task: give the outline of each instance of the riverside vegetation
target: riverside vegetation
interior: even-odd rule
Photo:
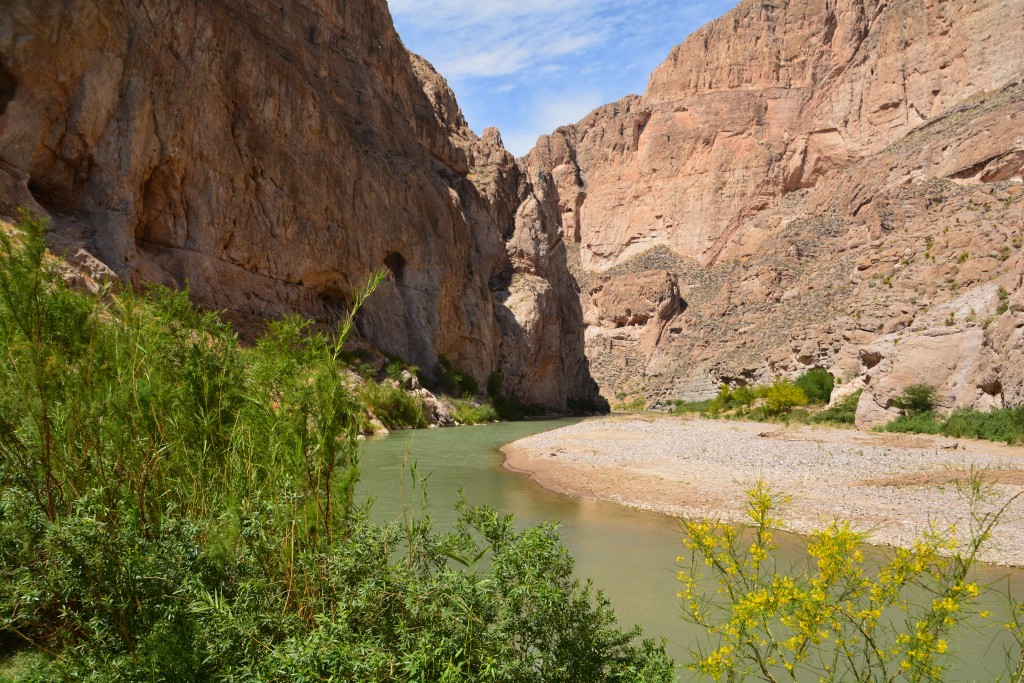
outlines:
[[[762,680],[871,681],[943,681],[950,665],[950,642],[969,620],[990,617],[975,606],[982,587],[968,577],[978,552],[1016,496],[998,510],[983,511],[986,493],[977,471],[964,491],[971,513],[969,540],[959,546],[953,539],[957,530],[933,527],[908,548],[896,549],[888,559],[868,563],[863,546],[869,535],[854,531],[847,522],[837,521],[810,536],[807,545],[807,564],[779,574],[772,531],[779,526],[780,496],[760,482],[748,491],[747,529],[703,520],[683,520],[684,544],[693,554],[679,557],[683,618],[704,628],[709,638],[695,650],[690,668],[717,681]],[[1009,632],[1015,645],[1008,650],[1004,673],[1011,682],[1024,679],[1022,605],[1010,596],[1010,618],[1000,626]],[[924,598],[911,598],[914,590],[923,592]]]
[[[459,525],[450,533],[434,532],[422,514],[391,525],[372,524],[353,490],[360,473],[357,442],[362,410],[358,393],[341,380],[339,359],[351,316],[331,339],[296,318],[273,322],[252,349],[240,349],[233,331],[213,314],[196,311],[183,293],[106,291],[95,297],[68,289],[44,249],[43,222],[23,213],[18,236],[3,236],[0,257],[0,574],[0,679],[19,681],[324,681],[668,681],[673,669],[662,648],[618,627],[606,599],[572,576],[573,564],[552,525],[516,531],[512,520],[484,507],[463,507]],[[353,298],[353,312],[373,288],[373,283]]]
[[[971,409],[957,408],[946,418],[939,417],[935,411],[935,388],[924,384],[915,384],[904,389],[898,405],[903,414],[883,427],[885,431],[894,432],[936,434],[960,438],[973,438],[1004,442],[1011,445],[1024,443],[1024,407],[998,409],[985,413]]]
[[[516,531],[513,520],[489,508],[460,505],[460,519],[451,533],[438,533],[411,501],[397,524],[375,524],[353,493],[359,475],[358,438],[365,394],[342,381],[341,346],[353,321],[350,316],[331,339],[297,318],[274,322],[252,349],[241,349],[232,330],[214,315],[196,310],[183,293],[107,291],[95,297],[68,289],[43,248],[43,223],[24,214],[18,236],[0,238],[0,383],[0,681],[170,681],[671,681],[676,674],[662,647],[617,627],[612,610],[600,593],[573,577],[573,563],[552,524]],[[968,552],[957,554],[942,534],[931,534],[867,579],[856,547],[865,539],[839,522],[810,540],[815,572],[774,574],[771,493],[759,487],[750,494],[754,543],[732,526],[684,521],[684,538],[696,561],[681,573],[684,615],[705,627],[711,645],[697,653],[692,669],[712,678],[777,680],[807,670],[836,681],[844,671],[862,673],[860,680],[938,680],[948,634],[969,609],[977,588],[963,577],[995,518],[982,516]],[[904,630],[894,629],[877,612],[902,605],[901,590],[912,582],[924,583],[935,600],[912,609]],[[709,590],[697,573],[702,559],[721,583]],[[373,282],[353,298],[353,312],[373,290]],[[411,490],[421,496],[423,482],[413,473]],[[1012,632],[1021,635],[1017,609]]]
[[[771,385],[751,387],[744,385],[734,388],[722,383],[715,399],[696,402],[674,401],[672,411],[676,415],[695,414],[710,418],[726,417],[762,421],[775,421],[842,426],[854,426],[861,391],[854,392],[827,408],[836,380],[824,369],[813,369],[802,374],[794,382],[778,377]],[[905,388],[897,404],[903,415],[878,429],[882,431],[909,433],[936,434],[961,438],[973,438],[1007,443],[1011,445],[1024,443],[1024,407],[996,409],[986,412],[965,408],[957,408],[946,418],[939,417],[935,410],[935,389],[925,384],[915,384]],[[804,410],[804,406],[823,406],[815,411]]]
[[[672,412],[676,414],[698,413],[706,417],[732,417],[755,420],[778,420],[840,425],[853,424],[859,392],[852,394],[836,405],[815,413],[799,409],[809,405],[824,406],[828,404],[834,388],[835,378],[824,369],[816,368],[803,373],[794,381],[779,377],[771,385],[757,386],[740,385],[734,388],[723,382],[715,399],[697,402],[674,401]]]
[[[375,381],[379,373],[371,362],[371,354],[362,348],[354,352],[342,352],[341,358],[360,375],[364,383],[359,396],[370,414],[378,419],[387,429],[420,428],[428,426],[422,400],[413,393],[406,391],[403,386],[413,378],[435,394],[449,409],[453,420],[460,425],[474,425],[505,420],[517,420],[544,415],[544,410],[524,403],[516,396],[506,396],[504,392],[504,379],[500,372],[495,371],[488,377],[485,394],[481,392],[476,380],[469,374],[461,371],[443,353],[429,375],[424,375],[418,367],[408,364],[399,358],[390,357],[383,370],[385,377],[380,383]],[[592,412],[597,408],[590,404],[570,406],[574,412]],[[364,431],[373,431],[372,422],[364,424]]]

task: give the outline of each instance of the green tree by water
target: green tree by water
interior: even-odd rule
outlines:
[[[604,598],[573,576],[572,563],[552,526],[516,531],[511,521],[486,508],[464,508],[461,527],[451,534],[436,533],[422,516],[391,525],[372,524],[353,490],[359,475],[358,431],[364,408],[343,378],[341,348],[357,311],[382,275],[352,297],[351,309],[334,336],[312,333],[307,322],[292,318],[274,322],[252,349],[241,349],[232,330],[213,314],[194,309],[184,293],[109,291],[97,297],[69,290],[43,247],[44,222],[23,213],[17,235],[0,235],[0,679],[20,681],[631,681],[671,681],[672,667],[660,646],[636,642],[637,631],[619,629]]]

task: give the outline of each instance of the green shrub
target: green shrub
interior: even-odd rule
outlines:
[[[464,397],[469,398],[477,396],[480,392],[478,384],[472,376],[457,369],[445,355],[439,354],[437,363],[434,368],[433,374],[425,386],[436,394],[443,394],[458,398]]]
[[[350,368],[366,382],[373,382],[377,374],[376,368],[370,362],[358,362]]]
[[[772,385],[759,388],[757,393],[764,398],[763,410],[768,417],[775,417],[789,412],[792,408],[807,405],[808,399],[804,391],[791,382],[782,378],[776,378]]]
[[[829,372],[820,368],[816,368],[801,374],[793,383],[802,390],[811,404],[828,404],[835,384],[835,379]]]
[[[453,402],[455,409],[452,414],[453,419],[462,424],[468,425],[475,424],[481,424],[489,422],[497,422],[500,418],[498,412],[493,406],[486,404],[476,404],[463,400],[456,400]]]
[[[391,358],[384,368],[386,377],[397,382],[401,382],[403,373],[407,371],[414,376],[418,376],[419,368],[408,364],[399,358]]]
[[[885,425],[882,429],[886,431],[908,433],[937,434],[960,438],[974,438],[1016,444],[1024,443],[1024,407],[1001,409],[984,412],[961,407],[956,409],[944,420],[938,418],[932,410],[917,412],[908,412]]]
[[[936,388],[925,384],[915,384],[909,386],[904,389],[900,397],[894,401],[894,405],[902,410],[904,415],[912,415],[920,413],[927,413],[933,411],[935,407]]]
[[[743,385],[733,388],[723,382],[719,387],[718,395],[708,403],[706,413],[712,415],[734,410],[741,415],[745,414],[758,397],[756,391],[747,385]]]
[[[802,408],[794,408],[780,416],[783,421],[788,424],[793,423],[805,424],[810,423],[812,416],[811,412]]]
[[[741,410],[749,408],[756,400],[756,393],[752,388],[747,385],[741,385],[731,391],[730,400],[732,407]]]
[[[703,414],[709,412],[710,406],[713,400],[708,400],[687,402],[676,400],[671,412],[677,415],[684,414],[699,413]]]
[[[1011,444],[1024,444],[1024,407],[1008,408],[985,412],[964,408],[958,408],[942,423],[942,433],[947,436],[963,438],[973,438],[1004,442]]]
[[[372,354],[366,349],[361,347],[353,350],[344,350],[339,353],[338,360],[353,369],[365,364],[369,365],[372,360]]]
[[[942,425],[931,410],[923,412],[915,412],[903,415],[891,421],[882,428],[883,431],[902,433],[912,433],[935,434],[941,433]]]
[[[851,425],[855,424],[857,407],[863,390],[859,390],[844,398],[842,401],[811,417],[811,422],[821,424],[830,424]]]
[[[996,311],[996,315],[1001,315],[1007,311],[1009,307],[1009,293],[1005,288],[1001,287],[997,291],[998,303]]]
[[[311,333],[309,324],[296,318],[274,321],[252,349],[241,349],[232,331],[213,315],[195,310],[184,294],[119,292],[105,300],[69,291],[45,256],[43,223],[25,215],[20,239],[0,234],[0,671],[24,681],[423,681],[671,681],[672,667],[662,649],[618,628],[607,601],[573,576],[572,561],[551,525],[517,532],[512,520],[486,508],[463,508],[454,534],[435,534],[425,519],[406,518],[405,524],[372,525],[353,494],[359,476],[357,438],[364,406],[340,378],[341,347],[354,319],[345,320],[335,339]],[[383,274],[353,298],[357,309]],[[397,394],[375,384],[370,393]]]
[[[422,401],[389,381],[378,384],[371,380],[366,382],[360,392],[360,398],[368,410],[374,414],[388,429],[413,428],[427,427],[427,422],[424,413]]]

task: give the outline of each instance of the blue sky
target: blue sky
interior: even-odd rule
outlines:
[[[538,136],[578,120],[598,106],[644,90],[650,73],[690,32],[730,10],[739,0],[388,0],[397,29],[407,47],[430,61],[451,85],[471,127],[478,133],[488,126],[498,126],[506,146],[518,157],[531,149]]]

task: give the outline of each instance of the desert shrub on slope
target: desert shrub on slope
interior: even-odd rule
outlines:
[[[828,404],[834,387],[835,378],[827,370],[816,368],[801,374],[793,383],[804,392],[810,404]]]

